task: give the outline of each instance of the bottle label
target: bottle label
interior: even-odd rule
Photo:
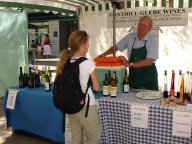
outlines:
[[[28,82],[29,87],[34,87],[34,84],[32,80],[29,80],[29,84]]]
[[[49,82],[45,82],[45,90],[50,90],[50,87]]]
[[[45,80],[43,76],[39,77],[42,78],[40,80],[42,85],[45,85]]]
[[[117,87],[110,87],[110,93],[113,98],[113,96],[116,97],[117,95]]]
[[[129,84],[124,84],[124,92],[129,92]]]
[[[103,86],[103,95],[108,96],[109,94],[109,86]]]
[[[175,94],[174,89],[171,89],[170,92],[170,101],[174,102],[175,98]]]
[[[24,85],[23,80],[19,80],[19,86],[23,86]]]

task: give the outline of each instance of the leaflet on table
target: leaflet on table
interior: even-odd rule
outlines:
[[[191,133],[192,117],[192,113],[190,112],[177,111],[173,111],[173,118],[172,133],[173,136],[177,136],[182,137],[191,138]]]
[[[13,89],[9,89],[8,92],[8,96],[6,106],[7,109],[9,109],[13,110],[15,106],[15,102],[16,100],[17,94],[19,91],[20,90]]]
[[[147,130],[148,126],[148,115],[149,107],[144,105],[138,105],[132,104],[131,107],[131,126],[133,127],[146,128]]]

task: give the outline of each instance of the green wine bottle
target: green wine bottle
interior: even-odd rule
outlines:
[[[31,70],[31,67],[29,67],[29,77],[28,84],[29,88],[34,88],[34,78],[33,74]]]
[[[26,71],[26,66],[24,66],[24,86],[28,86],[28,83],[29,77]]]
[[[40,87],[40,77],[38,69],[38,65],[36,65],[35,72],[35,76],[34,80],[35,78],[34,83],[35,81],[34,85],[35,83],[35,87]]]
[[[48,75],[50,79],[50,84],[52,84],[52,73],[50,69],[50,66],[48,66]]]
[[[45,80],[45,91],[51,91],[50,78],[48,74],[48,72],[47,70],[44,78]]]
[[[106,72],[105,77],[105,78],[103,82],[103,96],[109,96],[109,84],[110,86],[109,82],[108,75]]]
[[[123,93],[128,93],[129,91],[129,83],[127,74],[127,70],[125,68],[125,75],[123,81]]]
[[[24,82],[24,76],[22,71],[22,67],[20,67],[19,81],[19,86],[20,88],[24,88],[25,87]]]

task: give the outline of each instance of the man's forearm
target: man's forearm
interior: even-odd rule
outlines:
[[[145,59],[137,62],[133,62],[133,67],[135,68],[139,68],[144,67],[151,66],[153,62],[153,59],[149,58],[147,58]]]
[[[113,54],[114,50],[114,47],[113,46],[111,47],[101,55],[106,56],[110,54]],[[117,50],[117,48],[115,48],[115,53]]]
[[[123,56],[119,56],[126,67],[139,68],[144,67],[151,66],[153,62],[153,59],[149,58],[136,62],[130,62]]]

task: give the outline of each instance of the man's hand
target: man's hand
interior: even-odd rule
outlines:
[[[121,59],[125,66],[130,67],[131,67],[131,65],[124,56],[119,56],[120,60]]]

